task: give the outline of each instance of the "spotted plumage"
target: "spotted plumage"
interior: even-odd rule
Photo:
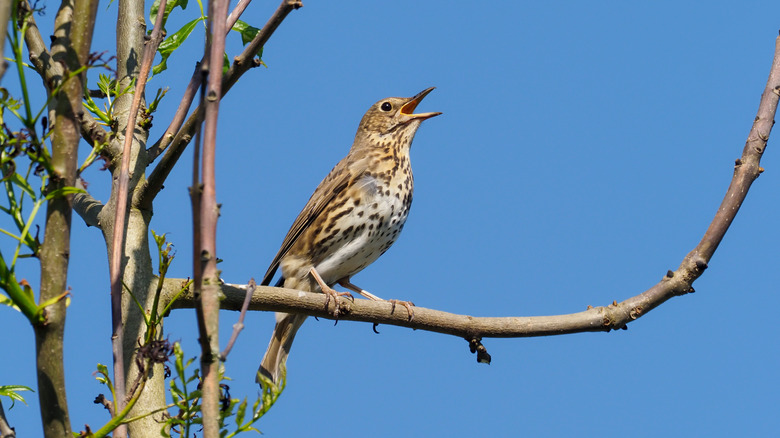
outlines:
[[[372,105],[361,120],[352,147],[347,156],[340,161],[323,180],[294,222],[261,283],[267,286],[280,266],[283,273],[278,284],[287,288],[326,293],[334,297],[334,311],[338,314],[338,294],[330,288],[337,283],[373,299],[379,298],[349,283],[350,277],[365,268],[385,252],[397,239],[406,221],[412,201],[413,179],[409,155],[412,140],[422,121],[440,114],[439,112],[412,114],[418,104],[434,88],[429,88],[411,98],[386,98]],[[305,319],[305,315],[276,313],[277,321],[271,341],[261,364],[260,372],[278,382],[281,363],[285,362],[295,334]]]

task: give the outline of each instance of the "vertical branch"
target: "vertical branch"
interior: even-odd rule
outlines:
[[[61,437],[70,435],[71,429],[65,392],[63,349],[63,339],[66,311],[65,300],[59,300],[45,308],[46,322],[35,327],[38,386],[44,437]],[[54,95],[49,108],[53,115],[51,173],[47,188],[48,192],[75,184],[77,166],[77,148],[81,138],[78,114],[82,112],[82,91],[85,78],[83,73],[66,80],[58,94]],[[72,210],[71,196],[57,196],[47,202],[44,239],[40,252],[41,272],[40,303],[59,298],[66,292]],[[90,49],[98,1],[87,0],[74,3],[63,1],[55,19],[55,32],[52,42],[52,58],[70,72],[76,71],[86,63]]]
[[[159,13],[150,40],[147,42],[131,105],[124,139],[117,193],[117,201],[114,222],[114,232],[112,238],[112,248],[110,264],[111,301],[112,319],[112,347],[114,367],[114,387],[115,391],[114,412],[119,412],[123,410],[125,403],[125,379],[123,342],[124,336],[122,320],[122,260],[124,245],[125,227],[128,209],[129,173],[131,149],[137,116],[144,93],[144,89],[155,54],[162,39],[161,27],[163,14]],[[115,430],[115,436],[122,438],[127,435],[126,426],[122,425]],[[167,0],[161,0],[160,7],[163,11]]]
[[[194,248],[199,258],[194,268],[198,270],[202,269],[200,281],[200,340],[202,351],[201,361],[203,398],[202,405],[204,438],[219,438],[219,400],[220,396],[219,377],[219,278],[216,263],[216,230],[219,208],[216,202],[215,170],[216,138],[219,103],[221,98],[222,66],[225,43],[227,11],[229,4],[227,0],[214,0],[209,2],[209,25],[210,35],[206,50],[208,74],[205,97],[205,110],[203,134],[202,173],[202,191],[199,211],[194,213],[200,216],[200,246]]]

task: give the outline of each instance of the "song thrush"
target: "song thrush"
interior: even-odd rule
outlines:
[[[276,285],[298,290],[325,292],[335,303],[334,313],[338,316],[338,296],[352,296],[347,292],[336,292],[330,287],[337,283],[374,300],[380,299],[350,283],[350,278],[377,259],[395,242],[405,223],[412,200],[413,182],[409,153],[413,138],[422,121],[442,113],[436,112],[412,114],[416,107],[434,88],[429,88],[410,98],[386,98],[372,105],[361,120],[352,146],[348,154],[331,171],[319,185],[291,227],[261,284],[268,285],[280,265],[282,270],[282,277]],[[306,315],[277,313],[273,335],[258,371],[278,383],[281,364],[285,363],[296,332],[306,319]],[[411,318],[413,314],[408,303],[400,302],[406,306]]]

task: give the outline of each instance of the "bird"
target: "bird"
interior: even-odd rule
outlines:
[[[327,295],[326,310],[331,299],[335,302],[333,313],[337,319],[339,312],[338,296],[353,298],[349,292],[337,292],[331,288],[337,284],[373,300],[382,299],[351,283],[350,278],[380,257],[397,239],[406,221],[412,201],[413,179],[409,152],[414,137],[422,121],[442,114],[438,112],[413,113],[417,106],[435,87],[430,87],[409,98],[390,97],[380,100],[372,105],[361,119],[352,145],[348,153],[320,183],[292,225],[260,284],[269,285],[279,267],[283,273],[275,286],[312,292],[322,292]],[[294,338],[307,316],[278,312],[272,336],[258,371],[257,381],[261,382],[261,374],[278,385],[282,367],[286,362]],[[406,307],[410,320],[413,316],[412,304],[406,301],[388,300]]]

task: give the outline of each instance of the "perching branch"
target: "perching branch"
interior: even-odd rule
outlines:
[[[736,160],[733,178],[719,209],[699,244],[685,256],[677,270],[667,272],[659,282],[644,292],[620,302],[605,306],[589,308],[581,312],[563,315],[524,317],[472,317],[415,306],[414,317],[410,322],[405,308],[394,308],[390,302],[382,301],[340,299],[340,319],[400,326],[463,337],[479,350],[481,338],[496,337],[502,338],[547,336],[583,332],[604,332],[626,328],[627,324],[637,319],[673,297],[693,292],[692,283],[701,276],[737,213],[752,183],[763,170],[758,164],[766,147],[780,97],[780,36],[776,41],[775,53],[767,84],[761,99],[757,115],[740,159]],[[327,319],[333,319],[332,313],[325,308],[327,300],[323,294],[263,286],[258,286],[252,298],[249,308],[255,310],[301,313]],[[222,309],[241,310],[247,286],[223,285]],[[172,308],[191,308],[197,304],[189,290],[173,303]],[[168,302],[182,280],[169,279],[171,285],[166,285],[164,301]]]

